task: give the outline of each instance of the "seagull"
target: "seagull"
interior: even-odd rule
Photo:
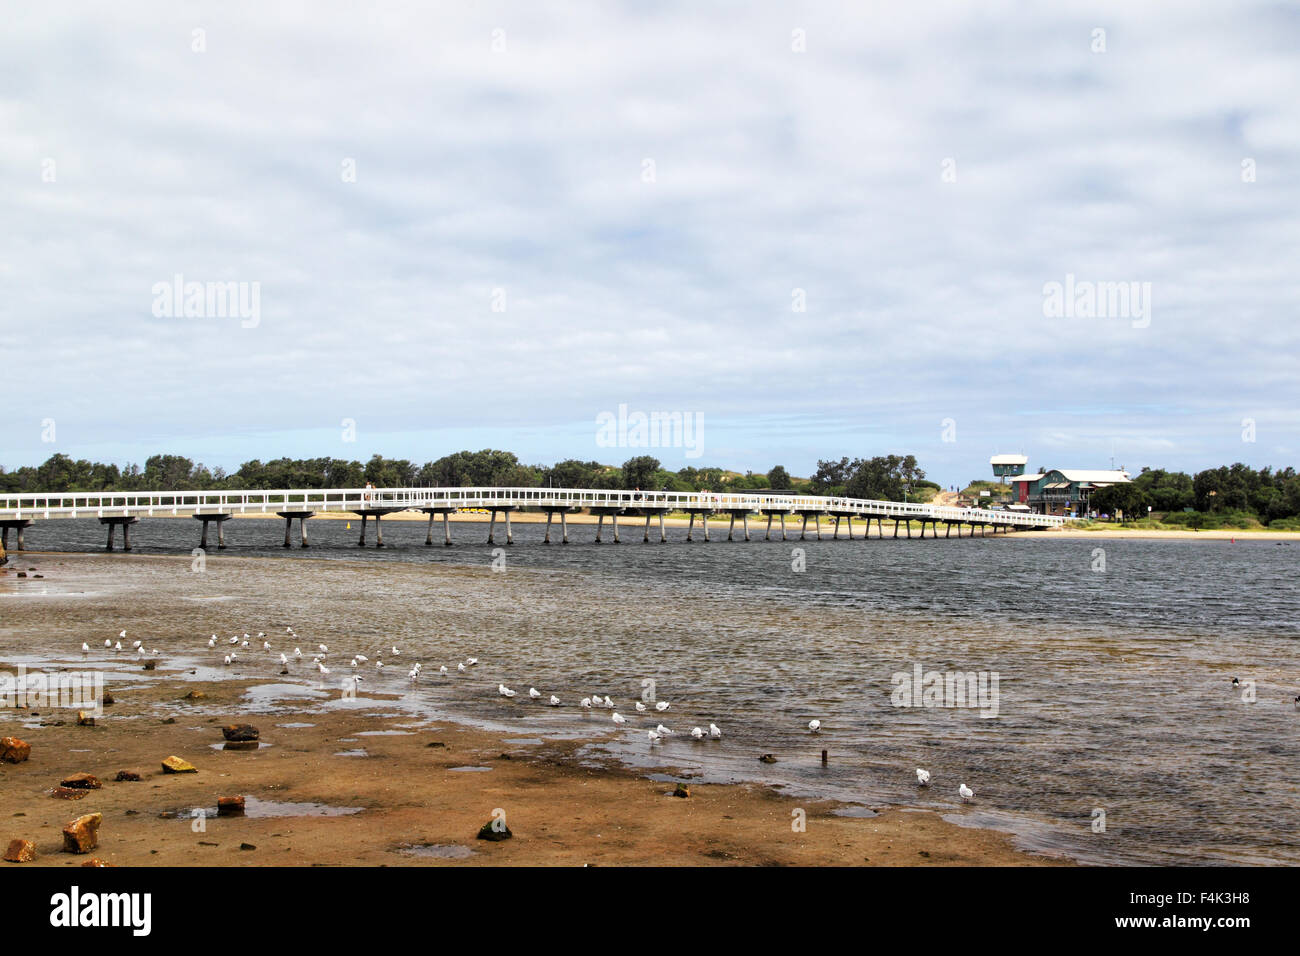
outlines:
[[[816,719],[810,721],[808,725],[809,730],[814,733],[819,732],[821,725],[820,720]]]
[[[400,649],[396,646],[392,646],[392,652],[393,656],[400,656]]]
[[[382,660],[377,660],[375,664],[376,670],[382,670],[384,666]]]
[[[119,652],[122,650],[122,645],[120,640],[114,645],[114,649]]]
[[[127,635],[125,628],[118,635],[119,639],[125,639]]]
[[[239,642],[239,638],[236,636],[229,638],[228,644],[233,645],[237,644]]]
[[[660,712],[667,711],[670,707],[670,703],[667,701],[660,701],[655,704],[655,709]]]
[[[916,768],[917,785],[921,787],[925,787],[929,785],[931,779],[931,775],[929,771],[921,768]]]
[[[280,655],[280,662],[283,666],[288,664],[288,659],[286,654],[282,652]]]
[[[646,705],[639,701],[638,701],[635,704],[635,708],[638,713],[643,713],[647,711]]]
[[[233,661],[232,655],[227,654],[224,658],[225,665],[229,666]]]
[[[1231,683],[1234,688],[1239,687],[1239,681],[1237,677],[1233,677]]]
[[[503,684],[499,684],[498,689],[499,694],[507,698],[512,698],[516,695],[515,691],[507,687]]]
[[[529,692],[529,697],[532,699],[536,699],[542,697],[541,693],[537,691],[535,687],[530,687]]]
[[[248,641],[247,637],[241,642],[241,647],[246,648],[250,646],[249,639]]]
[[[209,639],[208,644],[208,648],[214,648],[216,645],[216,640],[215,635]]]
[[[82,646],[82,650],[83,654],[88,653],[90,649],[88,643],[83,642]]]
[[[438,672],[442,675],[446,675],[448,673],[448,669],[446,665],[441,665]]]
[[[330,670],[322,663],[318,662],[317,665],[320,675],[326,675],[330,674]]]
[[[137,648],[137,655],[139,659],[145,657],[146,653],[145,649],[141,646]]]
[[[355,656],[355,660],[363,664],[368,662],[368,657],[362,654],[358,654]]]
[[[698,726],[692,728],[690,734],[693,739],[702,740],[706,735],[704,730]]]
[[[112,648],[112,639],[106,639],[104,643],[105,648]]]
[[[265,632],[263,632],[259,631],[257,635],[258,638],[264,638],[266,637]]]
[[[478,659],[474,657],[466,658],[465,664],[468,666],[473,666],[478,664]]]
[[[301,658],[302,654],[301,649],[295,646],[294,655],[295,658]]]
[[[620,725],[626,723],[626,718],[621,715],[615,711],[612,716],[612,721],[616,724]]]
[[[670,729],[659,723],[656,728],[655,727],[656,732],[663,736],[670,736],[674,733]]]
[[[137,640],[132,643],[132,648],[138,648],[142,647],[143,641]]]
[[[328,647],[323,644],[319,644],[318,649],[324,654],[328,654]]]
[[[590,709],[592,705],[592,701],[590,697],[581,699],[580,706],[584,709]]]
[[[716,724],[710,723],[709,728],[709,736],[713,739],[719,739],[722,737],[722,733]]]
[[[417,681],[419,677],[419,672],[418,668],[413,668],[408,674],[408,678],[413,682]]]
[[[228,656],[231,661],[237,661],[237,657],[236,652],[232,651]]]
[[[466,665],[463,663],[458,663],[457,667],[458,672],[463,673],[466,669]]]
[[[654,730],[648,730],[648,738],[651,744],[658,743],[661,739],[661,735]]]
[[[550,706],[555,707],[560,705],[560,699],[554,695],[550,695],[549,702]]]
[[[963,783],[959,785],[958,792],[963,802],[968,802],[974,797],[974,792]]]
[[[608,709],[613,709],[615,705],[609,696],[605,696],[603,699],[604,706]]]
[[[358,659],[353,657],[350,662],[350,666],[354,668],[358,666]]]
[[[263,640],[263,649],[267,651],[271,651],[271,646],[269,641]]]

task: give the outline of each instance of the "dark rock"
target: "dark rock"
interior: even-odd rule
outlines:
[[[483,825],[477,833],[477,839],[495,842],[511,839],[513,835],[509,828],[502,820],[495,819]]]
[[[61,786],[70,788],[87,789],[100,789],[102,785],[99,779],[88,773],[78,773],[69,776],[60,781]]]
[[[78,800],[83,798],[87,795],[89,791],[82,789],[59,786],[54,788],[50,791],[50,795],[56,798],[70,800]]]
[[[248,724],[233,724],[222,727],[222,732],[225,740],[237,742],[257,741],[260,735],[257,728]]]
[[[255,739],[250,741],[228,741],[224,743],[223,750],[230,751],[242,751],[251,750],[255,751],[260,749],[260,743]]]
[[[231,796],[218,798],[217,813],[218,817],[224,817],[245,816],[245,798],[242,796]]]
[[[176,719],[173,717],[168,717],[163,719],[159,722],[165,725],[171,725],[176,723]]]
[[[83,867],[114,867],[115,865],[96,857],[93,857],[79,865]]]
[[[762,755],[758,758],[759,762],[767,764],[772,764],[778,761],[776,759],[771,753]]]
[[[94,716],[86,711],[78,711],[77,725],[82,726],[95,726],[96,721]]]
[[[241,842],[239,849],[242,851],[252,851],[258,849],[255,845],[245,842]]]
[[[672,794],[672,796],[680,798],[690,798],[690,790],[688,786],[679,782]]]
[[[115,781],[120,782],[139,782],[141,778],[140,774],[134,771],[120,770],[115,777]]]

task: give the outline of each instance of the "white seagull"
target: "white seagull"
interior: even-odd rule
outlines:
[[[621,715],[615,711],[612,715],[612,721],[616,724],[620,725],[626,723],[626,718]]]
[[[112,639],[106,639],[104,643],[105,648],[112,648]]]
[[[542,697],[541,693],[534,687],[530,687],[529,692],[529,697],[532,699],[536,699]]]
[[[702,740],[706,735],[704,730],[698,726],[692,728],[690,734],[693,739]]]
[[[592,705],[592,701],[590,697],[581,699],[580,706],[584,709],[590,709]]]
[[[635,704],[635,708],[638,713],[643,713],[647,711],[646,705],[639,701],[638,701]]]
[[[657,733],[663,736],[670,736],[674,733],[670,729],[659,723],[655,729]]]
[[[286,654],[282,652],[280,655],[280,662],[283,666],[288,664],[288,659]]]
[[[648,738],[651,744],[658,743],[661,739],[661,735],[654,730],[648,730]]]
[[[296,647],[295,646],[294,655],[295,658],[300,658],[303,656],[300,648]]]
[[[716,724],[710,723],[709,728],[709,736],[713,739],[720,739],[722,736],[722,732]]]
[[[809,731],[814,733],[819,732],[821,725],[820,720],[814,719],[809,722],[808,727]]]
[[[670,707],[670,703],[667,701],[660,701],[655,704],[656,711],[662,712],[667,711]]]
[[[448,669],[446,665],[441,665],[438,672],[442,675],[448,674]]]
[[[228,666],[232,663],[232,656],[228,654],[224,658],[224,664]]]
[[[83,642],[82,646],[82,650],[83,654],[88,653],[90,649],[88,643]]]
[[[499,684],[498,691],[500,695],[507,698],[513,698],[517,693],[503,684]]]
[[[613,702],[609,696],[605,696],[603,699],[603,703],[606,708],[612,710],[615,706]]]
[[[929,771],[921,768],[916,768],[917,785],[921,787],[925,787],[929,785],[931,779],[931,775]]]
[[[466,665],[463,663],[458,663],[457,668],[458,672],[463,673],[466,669]]]
[[[560,699],[554,695],[550,695],[549,702],[550,706],[555,707],[560,705]]]
[[[968,802],[974,797],[974,792],[963,783],[959,785],[958,792],[963,802]]]
[[[209,639],[208,644],[208,648],[215,648],[216,644],[216,640],[215,635]]]

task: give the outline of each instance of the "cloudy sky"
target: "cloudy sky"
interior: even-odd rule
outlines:
[[[461,448],[503,447],[539,463],[572,456],[618,463],[642,450],[598,446],[596,416],[619,407],[702,416],[702,456],[652,448],[663,462],[810,473],[818,458],[911,452],[944,485],[988,474],[989,454],[1024,451],[1033,466],[1200,468],[1235,461],[1300,464],[1300,326],[1300,13],[1292,3],[873,3],[635,2],[223,3],[11,5],[0,38],[0,317],[6,413],[0,420],[0,464],[35,464],[55,452],[122,463],[167,450],[227,468],[253,457],[387,455],[424,461]],[[1125,314],[1046,314],[1044,287],[1067,279],[1149,289]],[[191,315],[158,293],[179,275],[185,283],[239,283],[257,314]]]

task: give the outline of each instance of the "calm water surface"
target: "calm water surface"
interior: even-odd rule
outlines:
[[[423,523],[385,522],[385,550],[356,548],[357,523],[309,521],[312,550],[284,552],[282,523],[236,519],[227,525],[228,550],[209,552],[205,574],[191,574],[189,560],[149,561],[153,554],[183,555],[198,544],[198,522],[154,519],[133,528],[134,553],[75,560],[28,554],[12,564],[39,566],[46,579],[0,582],[0,651],[78,648],[127,626],[170,654],[211,666],[220,658],[205,647],[208,634],[266,630],[280,652],[285,624],[295,626],[303,651],[326,642],[337,678],[354,652],[376,657],[396,643],[404,653],[379,675],[368,669],[363,689],[403,690],[410,661],[423,660],[426,675],[408,700],[415,709],[530,734],[588,734],[592,755],[608,753],[649,770],[684,771],[704,780],[764,780],[813,797],[934,807],[960,822],[1012,829],[1022,844],[1101,863],[1300,862],[1300,716],[1291,699],[1300,691],[1300,601],[1295,584],[1300,547],[1262,542],[1170,541],[1019,535],[981,539],[734,542],[684,543],[685,530],[669,529],[670,544],[642,544],[640,527],[622,526],[623,544],[592,546],[593,527],[570,526],[571,546],[543,546],[540,526],[515,524],[515,546],[492,551],[483,525],[453,525],[456,548],[424,547]],[[891,677],[919,663],[925,671],[997,671],[1000,677],[998,717],[985,719],[973,710],[893,706]],[[77,520],[41,523],[26,532],[29,549],[83,551],[103,543],[99,524]],[[631,723],[617,732],[604,711],[583,716],[572,704],[593,693],[610,694]],[[646,678],[673,707],[651,720],[631,713]],[[240,676],[271,675],[279,668],[260,650],[245,661]],[[723,726],[723,741],[698,743],[682,737],[710,720]],[[661,720],[680,735],[652,749],[644,731]],[[483,662],[464,676],[431,673],[471,655]],[[530,684],[567,705],[555,710],[524,700]],[[1255,682],[1254,703],[1229,686],[1233,676]],[[976,789],[976,803],[961,808],[955,791],[961,781]],[[913,769],[930,769],[934,786],[918,793]],[[521,691],[513,702],[495,695],[498,681]],[[1096,809],[1106,811],[1106,832],[1092,831]],[[814,716],[825,725],[815,738],[805,727]]]

